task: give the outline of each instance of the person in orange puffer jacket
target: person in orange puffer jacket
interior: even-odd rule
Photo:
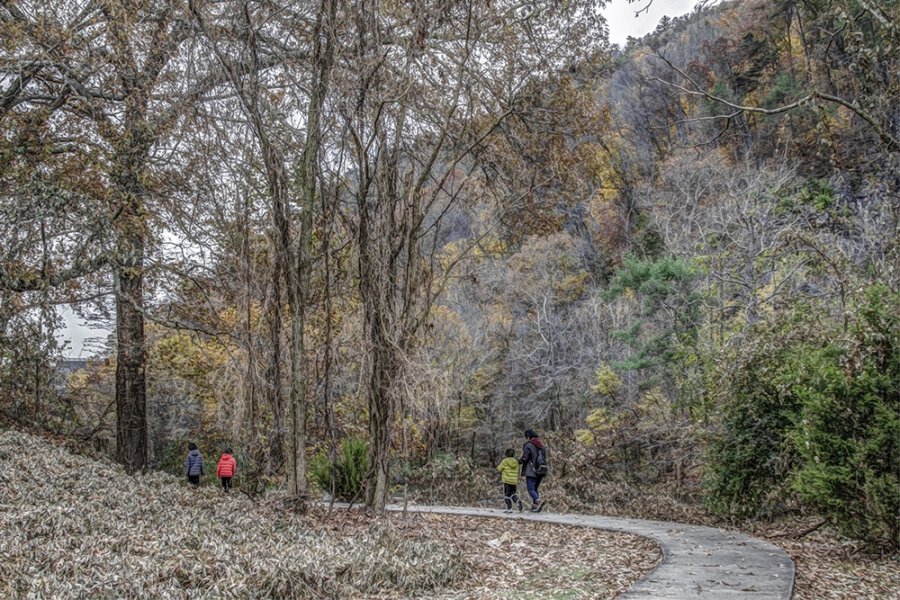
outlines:
[[[228,493],[231,488],[231,479],[236,473],[236,461],[232,454],[231,448],[227,448],[218,461],[217,470],[217,475],[221,480],[224,491]]]

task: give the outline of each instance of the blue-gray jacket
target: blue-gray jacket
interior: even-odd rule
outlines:
[[[203,475],[203,461],[198,449],[192,449],[189,453],[185,460],[185,466],[186,476],[196,476]]]

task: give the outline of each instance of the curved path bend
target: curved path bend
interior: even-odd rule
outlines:
[[[408,512],[434,513],[538,521],[630,533],[652,539],[660,546],[663,556],[658,566],[619,597],[629,600],[664,599],[787,600],[791,598],[794,581],[794,563],[782,550],[767,542],[739,533],[714,528],[659,521],[570,514],[528,513],[504,514],[502,510],[408,504],[404,509]],[[403,505],[388,505],[388,511],[404,512]]]

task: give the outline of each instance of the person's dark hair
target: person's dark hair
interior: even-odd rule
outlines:
[[[533,430],[529,429],[527,430],[526,430],[524,434],[526,439],[531,439],[537,437],[537,435]]]
[[[515,451],[511,448],[507,448],[505,451],[505,456],[508,457],[512,457],[515,455]]]
[[[233,453],[231,448],[230,447],[226,447],[225,449],[225,453],[230,454],[232,454]]]
[[[190,444],[189,442],[189,450],[195,450],[198,448],[196,444],[191,442]]]

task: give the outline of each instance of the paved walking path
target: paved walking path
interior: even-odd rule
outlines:
[[[705,527],[658,521],[583,515],[560,515],[549,513],[521,513],[505,514],[501,510],[438,506],[423,506],[411,504],[405,508],[411,512],[434,513],[531,520],[625,532],[652,539],[662,548],[663,558],[657,567],[620,597],[630,600],[660,599],[789,600],[792,594],[794,575],[794,563],[782,550],[769,543],[740,533]],[[403,505],[389,505],[387,510],[403,512]]]

